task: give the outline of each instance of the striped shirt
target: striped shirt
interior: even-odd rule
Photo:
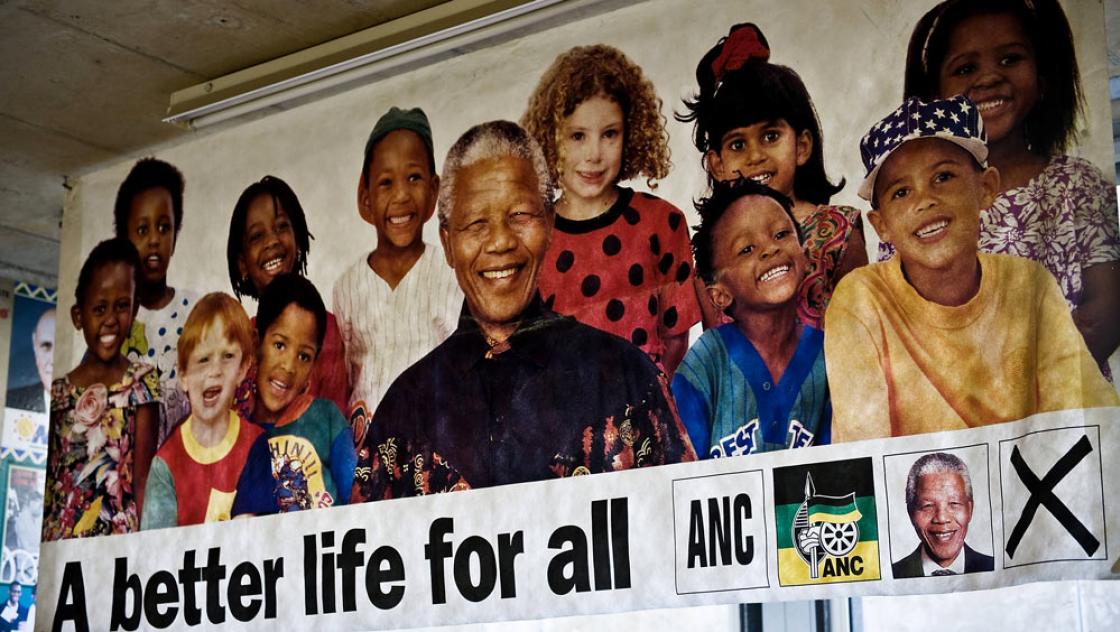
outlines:
[[[368,410],[375,410],[390,385],[401,373],[447,338],[457,328],[463,297],[453,270],[447,265],[441,249],[427,244],[423,253],[394,290],[371,269],[364,254],[338,278],[333,289],[333,309],[344,341],[353,389],[350,401],[351,407],[358,401],[364,401]]]

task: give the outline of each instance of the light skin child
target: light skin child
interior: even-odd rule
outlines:
[[[258,394],[254,407],[253,419],[260,423],[276,423],[283,414],[288,405],[306,390],[310,374],[318,352],[315,314],[291,302],[266,330],[260,343],[257,356],[258,362],[257,380]]]
[[[130,362],[120,352],[122,343],[129,331],[136,312],[134,270],[128,263],[112,262],[95,269],[79,305],[72,306],[71,317],[75,328],[81,331],[89,351],[78,366],[68,374],[69,382],[84,389],[95,384],[113,385],[121,381]],[[142,507],[143,493],[151,460],[155,453],[158,427],[158,403],[140,406],[137,412],[134,442],[133,479],[138,508]]]
[[[425,245],[422,239],[423,226],[434,213],[440,178],[430,170],[430,160],[427,149],[419,135],[409,130],[400,129],[391,132],[378,141],[371,154],[367,178],[359,180],[357,195],[359,213],[363,219],[374,227],[377,234],[377,245],[367,258],[369,267],[392,288],[396,287],[424,252]]]
[[[190,401],[192,416],[191,430],[194,440],[204,447],[212,447],[220,443],[228,430],[229,414],[237,387],[245,378],[250,364],[251,354],[236,341],[227,336],[225,323],[219,315],[207,328],[196,346],[189,356],[185,367],[179,367],[180,382]]]
[[[559,149],[560,161],[559,171],[562,194],[556,205],[556,212],[566,219],[583,220],[594,218],[606,212],[619,197],[618,181],[621,170],[625,135],[625,119],[621,108],[611,97],[601,94],[581,102],[564,121]],[[664,338],[665,350],[663,362],[668,372],[674,371],[687,351],[688,337],[686,332]]]
[[[886,159],[876,178],[874,193],[875,208],[868,213],[868,219],[882,238],[894,244],[907,280],[923,298],[941,305],[958,306],[966,303],[979,292],[981,270],[977,259],[980,209],[990,206],[1000,187],[1000,174],[993,166],[982,170],[967,151],[951,142],[934,138],[923,138],[904,143]]]
[[[127,237],[137,249],[141,262],[141,281],[137,289],[137,301],[147,309],[157,310],[166,306],[174,298],[175,290],[167,285],[167,270],[175,248],[176,232],[171,193],[161,187],[153,187],[140,192],[132,198],[127,223]]]
[[[731,204],[713,227],[711,248],[714,280],[705,290],[714,305],[730,314],[739,329],[755,348],[764,362],[774,382],[779,382],[797,348],[801,329],[797,314],[798,289],[807,271],[808,263],[793,221],[778,202],[766,196],[748,195],[738,199]]]
[[[1000,192],[1025,185],[1040,174],[1051,158],[1036,152],[1029,146],[1025,129],[1027,118],[1044,97],[1044,81],[1039,75],[1039,63],[1034,44],[1019,19],[1011,13],[991,13],[972,16],[960,22],[951,32],[946,53],[938,70],[938,85],[941,98],[963,94],[976,104],[983,118],[988,137],[989,163],[998,169],[1001,177]],[[1120,264],[1113,262],[1093,264],[1082,271],[1083,293],[1072,317],[1097,361],[1107,358],[1120,342],[1120,320],[1115,317],[1120,311]]]

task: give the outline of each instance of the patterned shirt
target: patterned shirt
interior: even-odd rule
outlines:
[[[594,218],[576,221],[557,216],[550,246],[540,273],[540,291],[548,307],[561,314],[574,316],[578,321],[629,340],[659,363],[665,351],[664,338],[686,333],[701,318],[693,277],[692,257],[686,221],[682,213],[666,201],[651,195],[620,187],[617,201],[606,212]]]
[[[537,296],[523,314],[520,327],[503,345],[491,350],[476,322],[465,313],[455,334],[405,372],[389,389],[359,450],[369,455],[370,466],[359,468],[355,476],[355,502],[491,486],[694,460],[695,455],[668,395],[664,378],[646,356],[623,340],[547,310]]]

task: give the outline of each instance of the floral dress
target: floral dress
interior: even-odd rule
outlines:
[[[43,541],[139,531],[139,521],[133,479],[133,444],[139,407],[159,401],[159,377],[150,365],[131,362],[120,381],[108,388],[98,383],[85,388],[73,385],[66,376],[54,381],[51,390],[51,429],[43,523]]]

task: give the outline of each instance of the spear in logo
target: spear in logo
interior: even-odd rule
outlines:
[[[812,528],[809,518],[808,508],[811,500],[815,493],[815,489],[810,474],[807,473],[805,485],[805,500],[795,515],[794,532],[800,534]],[[805,543],[802,548],[810,554],[810,579],[817,579],[819,575],[818,564],[819,538],[806,534],[805,538],[797,538]]]

